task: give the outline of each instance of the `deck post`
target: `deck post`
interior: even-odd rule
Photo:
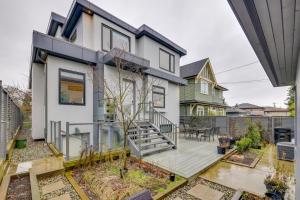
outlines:
[[[66,122],[66,160],[69,160],[69,122]]]
[[[58,121],[58,144],[59,148],[58,146],[60,152],[62,152],[62,144],[61,129],[61,121]]]

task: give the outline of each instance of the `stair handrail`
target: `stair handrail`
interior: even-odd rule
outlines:
[[[164,120],[165,122],[162,124],[170,124],[172,127],[171,136],[170,134],[169,138],[174,141],[175,146],[177,147],[177,143],[178,127],[171,121],[169,119],[154,108],[152,102],[149,102],[150,108],[149,107],[150,115],[150,122],[151,122],[158,127],[161,132],[160,125],[163,123],[160,123]],[[156,118],[154,114],[158,115],[157,116]]]

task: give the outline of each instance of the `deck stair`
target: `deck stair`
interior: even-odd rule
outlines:
[[[166,135],[160,131],[158,127],[151,123],[146,121],[147,122],[136,122],[135,125],[130,128],[128,132],[128,138],[127,136],[129,143],[134,149],[133,153],[141,157],[152,154],[159,153],[159,152],[169,150],[177,148],[176,147],[175,143]]]

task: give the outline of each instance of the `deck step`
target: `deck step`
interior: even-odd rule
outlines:
[[[162,140],[156,141],[148,143],[143,143],[141,144],[141,148],[143,148],[154,145],[167,143],[168,144],[171,142],[169,141],[164,139]]]
[[[169,150],[173,148],[175,146],[171,145],[166,145],[168,146],[163,146],[149,149],[143,150],[141,151],[141,155],[143,156],[156,153],[159,152]]]
[[[159,132],[149,132],[147,133],[143,133],[141,134],[142,138],[143,136],[147,136],[155,134],[159,134]],[[139,136],[139,134],[129,134],[129,135],[131,138],[134,137],[138,138]]]
[[[128,132],[137,132],[138,130],[143,131],[157,130],[155,129],[157,128],[151,127],[147,128],[142,128],[138,129],[134,128],[133,129],[129,129]]]
[[[141,138],[142,143],[143,142],[149,140],[157,139],[162,138],[164,138],[164,136],[160,135],[154,135],[156,136],[149,137],[145,137]],[[132,139],[136,142],[140,141],[139,140],[138,136],[136,139]]]

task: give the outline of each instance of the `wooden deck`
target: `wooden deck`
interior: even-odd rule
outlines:
[[[173,172],[185,178],[189,178],[196,174],[205,169],[219,160],[224,156],[217,154],[217,139],[213,142],[214,141],[208,142],[201,142],[194,139],[188,139],[180,138],[178,142],[178,148],[175,150],[171,150],[159,153],[144,157],[143,160],[165,169],[169,171]]]

